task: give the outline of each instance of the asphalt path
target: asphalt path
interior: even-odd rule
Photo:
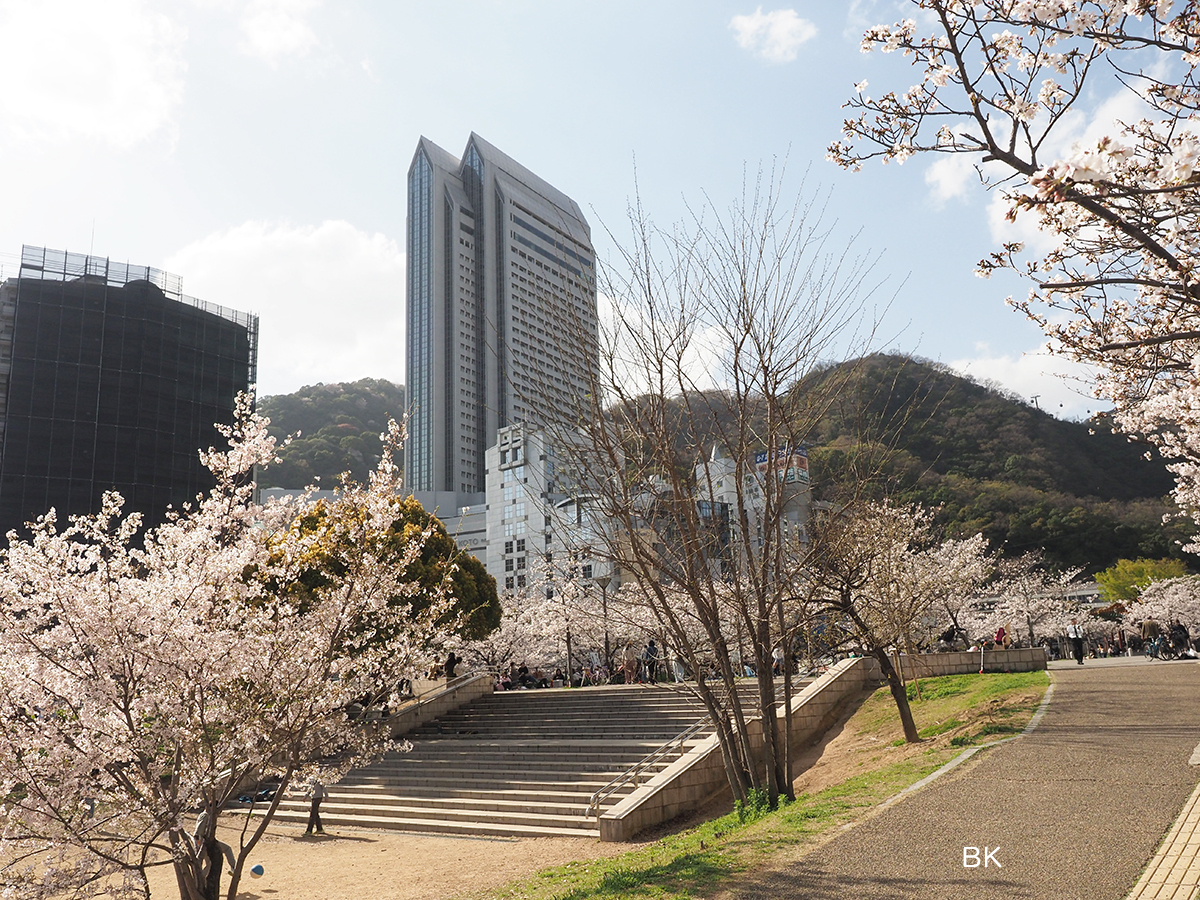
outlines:
[[[1200,739],[1200,661],[1101,660],[1052,668],[1053,697],[1040,724],[1033,732],[988,749],[856,827],[842,833],[783,872],[766,873],[742,896],[818,900],[973,900],[1034,898],[1038,900],[1120,900],[1126,896],[1200,779],[1200,770],[1187,764]]]

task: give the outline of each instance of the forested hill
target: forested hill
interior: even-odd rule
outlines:
[[[263,397],[258,400],[258,412],[271,420],[270,433],[280,440],[289,434],[302,433],[289,446],[282,448],[279,454],[283,462],[264,471],[260,480],[263,487],[301,488],[318,480],[321,487],[333,487],[340,473],[348,470],[356,480],[364,481],[380,458],[380,433],[385,430],[389,418],[400,419],[405,409],[405,388],[389,381],[369,378],[353,382],[306,386],[295,393]]]
[[[1010,555],[1041,548],[1057,563],[1094,572],[1125,558],[1180,556],[1181,525],[1162,525],[1172,480],[1161,459],[1145,460],[1145,448],[1096,424],[1061,421],[1000,389],[965,378],[943,366],[898,355],[878,355],[819,371],[812,379],[839,378],[836,401],[807,432],[815,494],[830,499],[844,486],[843,473],[867,456],[883,460],[883,476],[872,488],[895,499],[939,506],[948,525],[960,534],[984,533],[994,548]],[[343,470],[363,480],[379,458],[379,435],[390,416],[399,418],[405,409],[404,388],[385,380],[364,379],[356,382],[305,387],[296,393],[260,398],[258,409],[272,420],[271,432],[280,437],[300,430],[303,435],[280,453],[285,462],[264,472],[262,486],[302,487],[320,476],[321,485],[330,485]],[[679,420],[681,454],[685,445],[711,447],[718,430],[717,422],[694,422],[690,441]]]
[[[1028,487],[1103,500],[1127,500],[1164,497],[1174,484],[1161,459],[1145,459],[1147,446],[1131,442],[1101,423],[1060,421],[999,387],[977,383],[943,366],[898,355],[879,355],[850,363],[850,384],[838,391],[838,401],[819,424],[815,444],[827,447],[866,436],[892,444],[903,455],[933,473],[984,481],[999,480]]]
[[[838,473],[848,456],[869,452],[887,457],[885,485],[892,497],[942,506],[944,519],[963,534],[982,531],[996,548],[1011,556],[1039,547],[1063,566],[1080,566],[1092,573],[1121,558],[1181,556],[1176,542],[1183,534],[1181,525],[1163,526],[1161,517],[1172,508],[1165,500],[1173,482],[1161,458],[1145,459],[1146,448],[1098,423],[1061,421],[995,386],[982,385],[940,365],[896,355],[878,355],[830,369],[816,377],[846,377],[836,401],[816,427],[810,446],[815,491],[819,494],[837,490]]]

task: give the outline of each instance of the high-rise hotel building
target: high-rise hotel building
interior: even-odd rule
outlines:
[[[521,422],[535,427],[574,421],[589,381],[597,344],[596,290],[590,229],[577,203],[478,136],[472,133],[461,160],[422,137],[408,173],[407,266],[407,384],[410,419],[405,463],[407,487],[418,492],[436,492],[443,509],[450,506],[448,494],[480,496],[485,489],[485,452],[501,428]]]

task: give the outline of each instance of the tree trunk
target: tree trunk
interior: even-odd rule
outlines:
[[[891,661],[886,648],[872,648],[872,653],[878,662],[887,681],[890,690],[899,712],[906,742],[913,743],[920,741],[907,696],[906,688]]]
[[[709,713],[716,730],[728,781],[735,799],[744,802],[752,785],[751,777],[738,753],[739,744],[730,725],[728,716],[719,703],[711,688],[699,674],[698,662],[697,667],[696,690]]]
[[[780,790],[779,767],[778,763],[776,718],[773,700],[773,685],[767,680],[770,673],[769,666],[764,674],[760,660],[759,667],[760,707],[763,744],[763,753],[764,771],[769,803],[772,809],[777,807]]]
[[[783,651],[783,692],[784,714],[783,753],[784,762],[783,781],[783,789],[786,799],[790,802],[795,800],[793,781],[791,734],[792,713],[791,708],[792,685],[791,680],[792,656],[791,638],[785,628],[782,597],[776,605],[781,647]]]
[[[745,767],[734,758],[733,751],[735,744],[734,739],[727,722],[722,722],[717,727],[720,746],[728,780],[736,800],[744,803],[751,788],[751,781]]]
[[[224,859],[224,855],[216,838],[212,836],[204,841],[206,855],[209,860],[209,866],[205,882],[202,889],[204,900],[220,900],[220,885]]]

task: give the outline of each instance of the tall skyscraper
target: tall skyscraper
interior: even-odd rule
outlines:
[[[213,424],[232,422],[236,392],[250,389],[255,380],[258,318],[183,296],[179,278],[155,269],[111,262],[107,259],[24,246],[18,276],[0,287],[0,534],[55,508],[62,528],[68,515],[98,512],[103,491],[116,488],[126,498],[125,512],[141,511],[147,527],[163,522],[168,505],[180,506],[213,485],[212,475],[201,464],[198,451],[224,443]]]
[[[406,384],[411,413],[405,456],[407,486],[413,491],[480,495],[485,489],[485,452],[501,428],[520,423],[536,426],[574,421],[597,347],[596,287],[590,229],[577,203],[478,136],[472,133],[461,160],[422,137],[408,172]]]

